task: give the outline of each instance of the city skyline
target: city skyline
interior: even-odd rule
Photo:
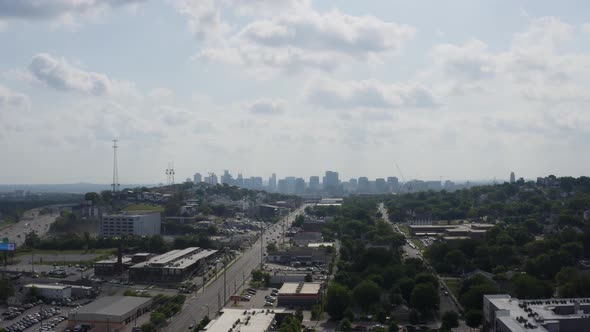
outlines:
[[[395,173],[397,162],[407,179],[504,179],[511,170],[526,178],[549,175],[578,176],[586,174],[590,156],[586,151],[590,135],[590,92],[582,88],[590,83],[590,5],[587,1],[483,1],[459,0],[450,2],[325,0],[237,1],[233,0],[109,1],[0,1],[0,40],[3,52],[0,62],[0,151],[3,161],[0,183],[111,183],[112,174],[111,140],[119,139],[119,181],[123,183],[165,183],[164,168],[173,160],[178,180],[191,176],[194,170],[240,170],[245,174],[290,174],[307,177],[327,169],[337,169],[343,177],[366,176],[373,178]]]

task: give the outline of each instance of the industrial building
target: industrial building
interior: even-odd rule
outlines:
[[[147,236],[160,234],[161,228],[161,217],[159,212],[153,213],[138,213],[134,212],[130,213],[124,212],[119,214],[105,215],[101,218],[100,233],[103,236],[110,236],[133,235]]]
[[[225,332],[229,331],[252,332],[263,332],[276,330],[284,318],[294,313],[283,308],[265,309],[243,309],[223,308],[220,312],[220,316],[213,320],[201,331],[212,332]]]
[[[321,293],[322,283],[307,283],[301,282],[299,283],[284,283],[282,287],[279,289],[278,300],[278,306],[293,307],[310,307],[320,302],[321,298]]]
[[[129,270],[129,280],[135,282],[158,282],[162,283],[175,282],[180,282],[203,270],[206,266],[208,261],[216,257],[218,250],[208,250],[197,247],[190,247],[182,250],[173,250],[158,256],[153,257],[146,261],[132,266]]]
[[[115,331],[132,322],[138,317],[145,313],[149,310],[152,303],[152,299],[148,297],[118,296],[103,297],[80,308],[76,311],[73,311],[68,314],[68,327],[72,328],[78,325],[93,326],[92,332],[108,332]]]
[[[321,242],[323,241],[323,237],[321,232],[297,232],[293,237],[293,243],[298,246],[306,247],[308,244],[313,243]]]
[[[590,332],[590,298],[549,299],[529,300],[521,300],[505,294],[501,295],[484,295],[484,331],[495,332],[528,332],[532,331],[541,332]]]
[[[27,285],[23,286],[30,291],[33,288],[35,288],[39,296],[40,296],[46,299],[59,300],[70,298],[72,295],[72,288],[70,285],[56,284],[29,284]]]

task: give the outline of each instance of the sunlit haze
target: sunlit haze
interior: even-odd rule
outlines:
[[[180,1],[100,0],[20,1],[0,0],[0,152],[2,159],[0,183],[110,183],[112,175],[112,139],[118,139],[119,182],[124,183],[157,183],[166,181],[165,168],[173,161],[177,179],[226,170],[248,176],[322,176],[325,170],[339,171],[340,178],[400,176],[396,162],[407,179],[507,180],[512,170],[518,177],[533,178],[550,174],[579,176],[588,170],[590,133],[590,1],[482,1],[258,0],[212,0]]]

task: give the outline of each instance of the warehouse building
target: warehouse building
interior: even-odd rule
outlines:
[[[138,317],[149,311],[153,299],[145,297],[121,296],[108,296],[103,297],[80,308],[77,311],[73,311],[68,314],[68,327],[72,328],[78,325],[93,326],[92,332],[110,332],[115,331],[132,322]]]
[[[263,332],[276,330],[284,318],[294,313],[283,308],[265,309],[243,309],[223,308],[220,315],[209,323],[205,328],[199,331],[214,332],[225,332],[229,331],[252,332]]]
[[[182,250],[173,250],[158,256],[153,257],[146,261],[132,266],[129,270],[129,280],[135,282],[144,282],[173,283],[180,282],[204,270],[210,260],[216,257],[218,252],[217,250],[208,250],[197,247],[190,247]]]
[[[547,299],[531,300],[520,300],[504,294],[502,295],[484,295],[484,331],[495,332],[590,332],[590,298]]]
[[[70,298],[72,295],[72,288],[70,285],[56,284],[29,284],[24,287],[30,291],[34,288],[38,294],[40,296],[46,299],[59,300]]]
[[[310,307],[320,302],[321,298],[321,293],[322,283],[307,283],[301,282],[299,283],[284,283],[282,287],[279,289],[278,300],[278,306],[295,307]]]
[[[109,215],[104,214],[101,220],[100,233],[103,236],[139,235],[144,236],[156,235],[160,234],[161,228],[161,217],[159,212],[152,213],[122,212],[124,213]]]

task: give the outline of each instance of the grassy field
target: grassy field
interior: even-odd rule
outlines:
[[[34,250],[34,254],[37,255],[47,254],[48,255],[73,255],[96,254],[101,255],[108,254],[112,254],[116,252],[116,248],[112,248],[110,249],[100,249],[78,250]],[[16,252],[16,256],[31,255],[31,250],[20,250]]]
[[[138,211],[144,211],[163,212],[164,208],[160,206],[156,206],[143,204],[135,204],[133,205],[128,206],[122,210],[125,211],[129,211],[127,212]]]

